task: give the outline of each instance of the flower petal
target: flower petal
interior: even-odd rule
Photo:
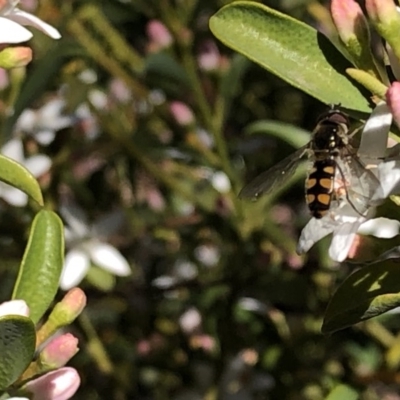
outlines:
[[[77,249],[71,249],[67,254],[65,258],[64,265],[60,280],[60,287],[64,290],[68,290],[75,286],[77,286],[82,280],[85,277],[90,265],[90,261],[88,255],[84,251]]]
[[[38,112],[41,120],[40,124],[44,126],[48,126],[53,124],[57,124],[57,118],[61,116],[63,111],[66,107],[66,101],[61,97],[56,97],[47,102]],[[53,127],[57,130],[57,125]],[[70,118],[67,119],[71,120]]]
[[[31,32],[17,23],[7,18],[0,17],[0,43],[6,43],[12,44],[24,42],[30,40],[33,36]]]
[[[329,257],[335,261],[341,262],[346,259],[353,242],[354,238],[359,227],[362,221],[358,222],[340,224],[337,229],[334,231],[332,241],[329,250]]]
[[[75,204],[68,202],[67,204],[63,204],[60,208],[60,213],[64,219],[71,229],[71,235],[70,239],[72,240],[72,234],[74,234],[76,239],[86,237],[89,233],[89,228],[87,219],[85,214],[83,210]]]
[[[302,254],[307,252],[315,243],[323,238],[329,234],[332,233],[335,228],[335,223],[331,219],[329,215],[321,219],[312,218],[305,227],[302,231],[300,236],[296,250],[298,254]]]
[[[380,184],[380,190],[378,190],[373,199],[377,198],[382,199],[386,198],[393,194],[400,194],[400,162],[395,160],[390,160],[381,163],[378,167],[378,176]]]
[[[57,29],[46,23],[37,17],[31,14],[16,8],[11,13],[7,15],[8,18],[22,25],[26,25],[34,27],[39,30],[43,32],[54,39],[60,39],[61,36]]]
[[[25,160],[24,165],[35,177],[38,177],[42,175],[50,169],[52,162],[50,158],[48,156],[39,154],[31,157]]]
[[[361,233],[365,235],[372,235],[379,238],[392,238],[399,234],[400,226],[400,222],[396,220],[381,217],[379,218],[372,219],[363,223],[358,230],[358,233]]]
[[[357,153],[362,160],[367,164],[373,163],[376,164],[378,159],[380,159],[384,157],[386,153],[387,143],[388,136],[392,121],[392,115],[389,108],[386,103],[380,102],[374,109],[366,123],[363,129],[359,148]]]
[[[16,123],[15,128],[17,131],[22,130],[27,132],[31,132],[34,128],[37,119],[35,111],[34,111],[30,109],[25,109],[21,114],[18,119]]]
[[[79,375],[75,369],[70,367],[66,367],[53,371],[52,371],[38,378],[28,382],[25,386],[26,390],[33,393],[33,399],[48,400],[68,400],[74,395],[80,384],[80,379]]]
[[[27,205],[28,201],[28,196],[20,190],[13,187],[9,185],[4,183],[0,183],[0,197],[1,197],[8,203],[14,206],[19,207],[23,207]]]
[[[11,300],[13,301],[8,301],[1,304],[0,305],[0,316],[11,315],[19,315],[28,317],[29,315],[29,308],[24,300]]]
[[[54,140],[55,136],[55,132],[51,130],[42,130],[37,132],[34,134],[34,138],[38,141],[37,142],[44,146],[46,146],[50,144]]]
[[[24,161],[23,145],[20,139],[11,139],[2,147],[1,152],[4,156],[8,157],[18,162],[23,163]]]
[[[118,276],[127,276],[131,274],[131,270],[127,261],[118,250],[114,247],[106,243],[93,240],[90,244],[89,252],[90,252],[91,259],[95,264],[112,273]]]

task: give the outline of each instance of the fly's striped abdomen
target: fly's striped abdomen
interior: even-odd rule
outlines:
[[[315,161],[313,168],[306,181],[306,200],[311,214],[316,218],[322,218],[328,211],[330,207],[333,194],[333,187],[336,168],[336,161],[332,158],[326,158],[328,159]]]

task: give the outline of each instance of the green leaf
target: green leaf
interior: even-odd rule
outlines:
[[[41,318],[53,300],[58,288],[59,280],[63,264],[64,246],[63,225],[59,217],[54,212],[42,210],[36,216],[33,222],[27,246],[22,261],[16,285],[15,286],[12,298],[25,300],[30,309],[30,315],[35,324]]]
[[[400,265],[395,261],[387,261],[377,264],[372,264],[361,268],[349,276],[339,287],[333,296],[327,308],[322,328],[322,333],[330,333],[347,327],[351,325],[379,315],[396,307],[400,306]]]
[[[35,327],[31,319],[26,317],[14,315],[8,315],[0,317],[0,390],[4,390],[16,381],[26,369],[32,360],[35,351],[36,339]]]
[[[43,199],[40,187],[37,181],[33,175],[24,167],[17,162],[7,157],[0,155],[0,180],[10,185],[19,189],[25,193],[40,205],[43,206]]]
[[[256,2],[238,1],[225,6],[210,18],[210,29],[216,37],[229,47],[242,54],[295,87],[300,89],[323,102],[329,104],[341,104],[345,109],[363,112],[370,112],[368,100],[358,87],[346,76],[346,68],[352,66],[326,37],[311,27],[299,21]]]
[[[294,147],[299,148],[309,142],[311,138],[310,132],[287,123],[279,122],[271,120],[260,120],[253,123],[246,127],[245,134],[249,134],[262,133],[271,135],[283,140]]]
[[[359,397],[358,393],[352,388],[351,387],[347,385],[342,384],[337,386],[329,393],[329,395],[324,399],[327,400],[357,400]]]

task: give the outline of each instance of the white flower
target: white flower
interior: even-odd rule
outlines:
[[[24,300],[14,300],[10,301],[4,302],[0,304],[0,318],[1,316],[12,315],[19,315],[27,317],[29,316],[29,308]]]
[[[29,400],[28,398],[24,397],[11,397],[6,400]]]
[[[76,117],[79,122],[82,129],[87,139],[92,140],[96,139],[100,135],[100,130],[99,125],[97,119],[90,109],[87,103],[83,103],[76,109],[75,113]]]
[[[384,199],[400,190],[400,161],[389,159],[381,162],[376,161],[385,157],[388,134],[392,120],[392,116],[386,103],[380,103],[373,111],[363,130],[358,156],[367,165],[374,163],[376,167],[370,170],[378,177],[380,185],[373,194],[371,200],[371,206],[364,215],[359,215],[347,201],[342,201],[337,208],[320,219],[312,218],[303,230],[300,237],[297,249],[298,254],[305,253],[318,241],[329,234],[333,234],[332,240],[329,250],[329,255],[334,261],[342,262],[347,256],[357,232],[366,232],[372,234],[376,234],[380,237],[392,237],[398,233],[398,225],[387,219],[382,219],[368,221],[375,213],[375,205],[379,205]],[[380,230],[375,227],[380,224]]]
[[[28,158],[25,158],[23,150],[23,145],[20,139],[15,138],[9,141],[2,147],[1,152],[4,155],[18,162],[30,171],[34,177],[39,177],[51,168],[51,159],[45,155],[35,155]],[[20,190],[2,182],[0,184],[0,196],[10,204],[16,206],[24,207],[28,201],[28,196]]]
[[[65,115],[63,113],[65,106],[65,101],[60,98],[56,98],[46,103],[44,106],[37,110],[27,109],[22,112],[16,123],[16,130],[20,130],[33,135],[38,142],[43,145],[47,145],[53,141],[55,136],[55,132],[72,125],[74,121],[73,117]]]
[[[86,275],[89,269],[91,262],[96,265],[113,274],[119,276],[128,276],[131,272],[128,262],[117,249],[103,240],[117,229],[121,225],[123,218],[122,213],[112,213],[90,225],[88,224],[87,219],[82,210],[78,207],[69,205],[70,206],[63,206],[60,211],[68,225],[65,229],[65,236],[67,244],[70,248],[66,255],[62,274],[60,280],[60,286],[63,290],[67,290],[79,284]]]
[[[231,189],[231,185],[230,181],[228,177],[225,173],[221,171],[214,172],[211,178],[211,183],[215,190],[216,190],[220,193],[228,193]]]
[[[183,313],[179,318],[179,324],[181,328],[184,333],[189,334],[193,333],[201,327],[202,319],[200,312],[195,308],[193,307]]]
[[[32,38],[32,33],[22,26],[31,26],[42,31],[43,32],[54,39],[59,39],[61,36],[57,30],[51,26],[30,13],[23,11],[16,7],[20,0],[6,0],[0,8],[0,43],[19,43],[24,42]]]

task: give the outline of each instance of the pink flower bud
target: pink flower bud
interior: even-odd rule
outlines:
[[[8,7],[8,0],[0,0],[0,12],[1,12]]]
[[[38,5],[37,2],[37,0],[21,0],[20,4],[25,11],[29,11],[30,12],[35,11]]]
[[[197,334],[199,335],[194,335],[190,338],[189,342],[190,346],[194,349],[201,349],[207,353],[211,353],[216,348],[216,344],[215,340],[211,335],[203,334]]]
[[[50,341],[45,347],[40,354],[41,364],[47,368],[45,369],[54,369],[59,368],[63,366],[79,351],[78,344],[78,339],[71,334],[70,333],[66,333],[55,338]]]
[[[111,81],[110,88],[110,92],[119,102],[123,103],[127,103],[132,100],[132,92],[122,79],[116,78],[115,78]]]
[[[366,9],[374,27],[391,48],[393,53],[392,56],[391,61],[393,61],[393,57],[397,58],[398,62],[400,62],[400,42],[398,38],[400,29],[400,14],[393,0],[366,0]]]
[[[349,54],[352,58],[353,63],[359,68],[369,73],[374,76],[379,77],[379,73],[376,69],[371,50],[370,35],[368,23],[363,13],[361,8],[357,2],[353,0],[332,0],[331,5],[331,14],[341,40],[347,49]]]
[[[394,81],[386,93],[386,100],[395,121],[398,126],[400,127],[400,82]]]
[[[389,23],[398,16],[398,12],[395,4],[393,0],[366,0],[365,4],[368,15],[374,23],[385,24]]]
[[[86,305],[86,295],[81,289],[76,287],[69,290],[62,300],[54,306],[54,308],[49,317],[48,320],[57,325],[57,329],[70,324],[78,317]]]
[[[43,343],[57,331],[57,330],[70,324],[80,315],[86,304],[86,297],[83,291],[79,288],[74,288],[69,291],[59,303],[57,303],[46,321],[37,333],[37,345]]]
[[[170,111],[176,121],[179,125],[186,126],[193,124],[194,120],[194,116],[192,110],[185,104],[181,102],[177,101],[173,101],[170,105]]]
[[[80,378],[75,368],[66,367],[50,372],[29,382],[25,386],[26,390],[33,394],[33,400],[68,400],[74,395],[80,384]]]
[[[84,292],[80,288],[76,287],[68,291],[59,304],[63,308],[64,312],[68,313],[71,318],[75,319],[82,312],[86,305],[86,296]]]
[[[214,41],[208,40],[201,45],[199,54],[197,58],[200,69],[207,71],[213,71],[218,70],[220,66],[221,56],[218,48]]]
[[[173,39],[169,31],[163,23],[157,20],[151,20],[147,25],[146,31],[149,38],[151,42],[150,46],[153,51],[158,51],[171,45],[173,41]]]
[[[28,47],[24,47],[8,47],[0,52],[0,68],[8,69],[26,66],[32,59],[32,50]]]
[[[369,37],[367,21],[363,13],[361,8],[357,2],[353,0],[331,0],[331,13],[332,17],[341,39],[345,43],[353,38],[360,35]]]

